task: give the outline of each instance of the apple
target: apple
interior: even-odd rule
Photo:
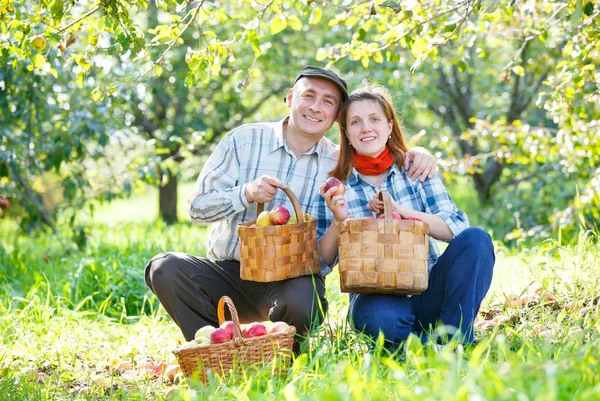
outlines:
[[[8,199],[0,199],[0,209],[8,209],[10,205],[10,203]]]
[[[332,195],[343,195],[345,192],[345,188],[341,181],[335,177],[331,177],[326,180],[325,185],[325,192],[327,192],[332,188],[337,188],[337,191]]]
[[[199,338],[194,340],[193,342],[195,345],[204,346],[212,344],[210,338],[201,337]]]
[[[270,212],[269,213],[269,218],[271,222],[275,225],[284,225],[288,222],[290,218],[290,214],[289,212],[285,207],[281,206],[277,206],[273,208],[272,208]]]
[[[406,220],[419,221],[423,221],[418,217],[414,216],[410,216],[406,218]]]
[[[115,370],[122,371],[127,371],[132,369],[132,365],[130,361],[126,360],[122,361],[115,367]]]
[[[256,223],[257,226],[269,226],[273,225],[269,217],[270,212],[268,211],[263,211],[257,216]]]
[[[165,398],[169,398],[173,396],[174,396],[178,389],[177,387],[172,387],[168,389],[165,394]]]
[[[211,344],[217,344],[229,341],[233,338],[232,337],[227,330],[220,328],[219,328],[212,332],[210,336]]]
[[[181,373],[181,369],[179,364],[168,365],[164,372],[164,376],[171,382],[173,382],[176,376],[180,371]]]
[[[179,346],[178,350],[182,350],[194,348],[200,343],[196,342],[199,340],[194,340],[195,341],[186,342]],[[201,341],[205,341],[209,342],[210,341],[206,338],[201,337],[198,339]]]
[[[45,49],[46,45],[46,40],[44,36],[42,35],[35,35],[30,41],[32,48],[38,51],[41,51]]]
[[[152,372],[155,376],[163,374],[163,373],[166,369],[168,365],[166,363],[162,362],[159,362],[154,368]]]
[[[400,214],[396,212],[392,212],[392,218],[398,220],[402,220],[402,218]],[[386,215],[382,214],[377,218],[382,219],[384,219]]]
[[[250,338],[262,336],[267,334],[267,330],[265,326],[262,323],[254,322],[245,327],[243,331],[243,336],[246,338]]]
[[[211,334],[217,329],[211,325],[206,325],[199,329],[198,329],[195,335],[194,339],[197,340],[200,338],[205,338],[210,339]]]
[[[290,328],[290,327],[286,322],[278,321],[272,324],[269,328],[269,334],[274,334],[278,333],[287,332]]]
[[[234,325],[233,321],[226,321],[221,324],[220,328],[226,330],[230,335],[232,339],[234,336]]]

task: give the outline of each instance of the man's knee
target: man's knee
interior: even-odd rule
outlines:
[[[275,321],[278,320],[285,320],[295,325],[299,333],[303,333],[314,328],[322,323],[327,312],[328,308],[328,303],[324,295],[319,296],[318,292],[314,291],[311,295],[297,292],[293,293],[288,293],[277,299],[277,305],[270,314],[270,318]]]
[[[170,252],[155,255],[147,264],[145,270],[145,280],[147,285],[155,294],[171,284],[173,281],[182,265],[180,253]]]
[[[474,227],[470,227],[461,232],[455,239],[457,239],[462,242],[468,247],[480,251],[491,251],[493,254],[493,243],[490,235],[485,231],[480,228]]]

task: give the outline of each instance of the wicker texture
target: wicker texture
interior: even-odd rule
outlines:
[[[316,220],[305,221],[299,201],[290,189],[282,189],[292,202],[297,220],[296,224],[268,226],[256,226],[254,221],[241,223],[238,228],[238,233],[240,240],[240,275],[242,279],[258,282],[270,282],[279,281],[311,274],[318,274],[320,270],[320,262],[316,236]],[[257,215],[264,211],[264,203],[258,203]]]
[[[173,351],[177,358],[180,366],[186,376],[196,378],[204,383],[208,383],[209,371],[226,379],[238,370],[248,366],[262,367],[276,357],[278,363],[274,371],[279,375],[285,374],[291,363],[291,354],[296,330],[293,326],[286,332],[271,334],[259,337],[247,338],[243,337],[236,308],[229,297],[225,296],[219,300],[218,311],[219,325],[225,321],[225,315],[224,306],[227,305],[234,323],[234,339],[223,343],[187,349]]]
[[[339,262],[341,291],[355,293],[410,294],[419,294],[428,288],[428,267],[429,227],[427,223],[419,221],[393,219],[391,201],[388,192],[382,189],[379,194],[384,203],[384,219],[349,219],[339,224]]]

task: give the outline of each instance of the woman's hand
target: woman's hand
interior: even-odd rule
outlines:
[[[334,195],[337,191],[337,187],[332,188],[325,192],[325,184],[320,185],[320,192],[321,196],[325,199],[327,206],[331,211],[333,213],[334,217],[337,222],[342,222],[348,218],[348,206],[344,195]]]
[[[393,198],[390,197],[392,208],[392,212],[397,212],[404,219],[410,216],[414,216],[418,214],[418,212],[403,206],[398,205]],[[368,209],[374,212],[378,215],[384,213],[384,202],[380,199],[376,193],[367,205]]]

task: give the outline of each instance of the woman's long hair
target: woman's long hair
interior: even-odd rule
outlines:
[[[348,110],[351,104],[357,101],[369,100],[377,102],[381,107],[388,121],[393,120],[391,138],[388,139],[387,145],[391,152],[394,161],[400,169],[403,164],[407,150],[403,133],[400,127],[394,107],[392,98],[388,90],[383,87],[370,84],[366,86],[355,89],[349,96],[340,109],[338,116],[338,120],[340,128],[340,156],[336,166],[330,173],[330,175],[339,179],[343,182],[346,182],[350,175],[354,164],[355,150],[350,144],[346,132],[346,120]]]

